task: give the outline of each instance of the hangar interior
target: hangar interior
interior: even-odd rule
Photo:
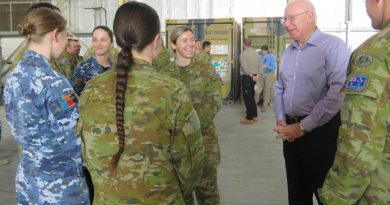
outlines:
[[[164,38],[165,44],[169,47],[169,35],[176,25],[189,25],[194,31],[196,37],[202,41],[209,40],[212,44],[212,62],[223,80],[222,93],[224,100],[224,104],[217,116],[216,121],[222,155],[222,161],[219,167],[219,175],[218,182],[221,194],[221,204],[231,205],[235,204],[246,205],[264,204],[269,205],[280,205],[287,204],[287,189],[281,140],[276,139],[273,130],[275,126],[275,117],[272,109],[260,114],[260,121],[255,125],[241,125],[238,120],[245,115],[245,107],[240,100],[239,64],[238,58],[242,48],[241,41],[248,36],[252,40],[254,48],[259,49],[263,45],[268,45],[279,63],[284,50],[292,41],[280,22],[284,14],[284,9],[289,1],[283,0],[137,0],[152,6],[159,14],[161,25],[161,34]],[[47,2],[58,6],[63,16],[67,19],[69,35],[80,40],[82,47],[81,54],[85,53],[92,43],[91,32],[95,26],[104,25],[112,28],[114,16],[117,8],[128,0],[0,0],[0,42],[2,62],[1,66],[1,87],[10,72],[12,61],[18,51],[25,45],[24,38],[19,35],[16,30],[17,25],[23,18],[27,10],[32,4],[40,2]],[[318,28],[322,31],[337,36],[346,42],[349,48],[353,50],[369,37],[378,32],[371,28],[371,23],[365,11],[365,5],[363,0],[311,0],[316,9]],[[5,118],[3,105],[0,112],[3,126],[2,138],[0,142],[0,158],[6,158],[10,160],[9,164],[0,168],[0,199],[2,205],[15,204],[14,178],[18,160],[17,144],[11,134]]]

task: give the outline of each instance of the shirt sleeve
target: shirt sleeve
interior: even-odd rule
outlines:
[[[220,109],[221,107],[222,102],[221,85],[221,80],[219,76],[217,74],[214,68],[211,64],[206,64],[207,69],[207,73],[204,77],[205,82],[204,85],[204,93],[202,101],[202,106],[201,106],[199,111],[198,112],[199,118],[201,119],[201,123],[206,122],[204,123],[210,124],[208,123],[213,122],[216,115]]]
[[[310,131],[317,127],[321,126],[328,122],[340,109],[345,96],[340,92],[345,80],[346,70],[348,66],[348,62],[350,55],[350,50],[344,42],[340,42],[329,49],[326,53],[326,66],[325,71],[327,82],[327,86],[328,90],[324,98],[319,101],[314,107],[310,114],[300,122],[305,129],[305,130]]]
[[[203,171],[203,160],[204,156],[203,141],[200,128],[200,123],[197,114],[193,108],[187,89],[182,88],[173,95],[173,104],[172,111],[173,115],[170,120],[172,128],[171,135],[171,162],[177,174],[181,188],[185,195],[191,194],[195,186],[199,181]]]
[[[342,111],[342,125],[339,133],[338,148],[333,166],[329,171],[327,175],[323,186],[319,193],[323,203],[332,205],[355,204],[360,200],[365,193],[367,188],[379,189],[371,184],[374,176],[380,168],[379,162],[384,158],[383,153],[386,143],[386,138],[389,134],[389,124],[390,126],[389,112],[390,108],[389,99],[390,92],[389,87],[389,73],[385,75],[379,73],[375,74],[371,73],[369,74],[352,72],[352,75],[356,74],[358,75],[369,76],[365,90],[361,91],[348,91],[347,82],[343,90],[346,94],[346,99]],[[384,62],[384,60],[382,65],[376,64],[363,68],[367,71],[372,70],[379,70],[376,68],[387,67]]]
[[[283,74],[284,73],[280,72],[279,75],[279,77],[275,83],[274,88],[274,112],[277,120],[285,121],[285,117],[283,107],[283,98],[284,88],[285,90],[283,83],[281,79]],[[281,71],[284,65],[284,61],[282,57],[281,67]],[[285,55],[284,53],[283,57]]]
[[[271,54],[267,54],[269,55],[268,58],[267,65],[267,69],[270,71],[274,71],[276,67],[275,59],[273,55]]]

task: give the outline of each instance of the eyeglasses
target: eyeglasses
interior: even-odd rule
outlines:
[[[294,22],[296,16],[298,16],[302,14],[308,13],[308,11],[306,11],[293,15],[287,16],[281,19],[281,23],[284,24],[288,21],[290,22]]]

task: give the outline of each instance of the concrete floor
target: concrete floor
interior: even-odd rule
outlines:
[[[273,130],[275,121],[272,109],[265,113],[259,112],[260,121],[253,125],[243,125],[239,123],[240,118],[245,115],[245,109],[240,105],[224,105],[218,115],[216,119],[222,156],[222,161],[219,167],[219,177],[218,181],[220,190],[222,205],[287,205],[287,189],[283,155],[282,154],[282,142],[276,139]],[[15,204],[15,196],[14,181],[17,164],[17,145],[10,133],[8,125],[5,120],[4,107],[0,107],[0,114],[3,127],[2,138],[0,144],[0,158],[6,158],[10,160],[10,164],[0,167],[0,204],[5,205],[11,205]]]

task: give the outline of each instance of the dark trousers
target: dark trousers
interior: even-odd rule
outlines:
[[[249,75],[242,75],[241,77],[242,87],[242,91],[246,108],[246,117],[248,120],[252,120],[253,118],[258,116],[257,113],[257,109],[255,100],[254,96],[255,96],[254,88],[255,82]]]
[[[90,204],[93,204],[94,194],[94,187],[90,172],[89,171],[87,167],[83,166],[83,168],[82,168],[86,181],[89,191],[90,199]]]
[[[326,124],[307,133],[293,142],[283,141],[283,148],[287,175],[288,189],[288,195],[289,205],[313,205],[313,192],[315,195],[319,205],[323,204],[319,200],[317,189],[322,187],[324,181],[327,173],[333,163],[337,146],[338,132],[341,124],[340,117],[340,113],[338,113]]]

